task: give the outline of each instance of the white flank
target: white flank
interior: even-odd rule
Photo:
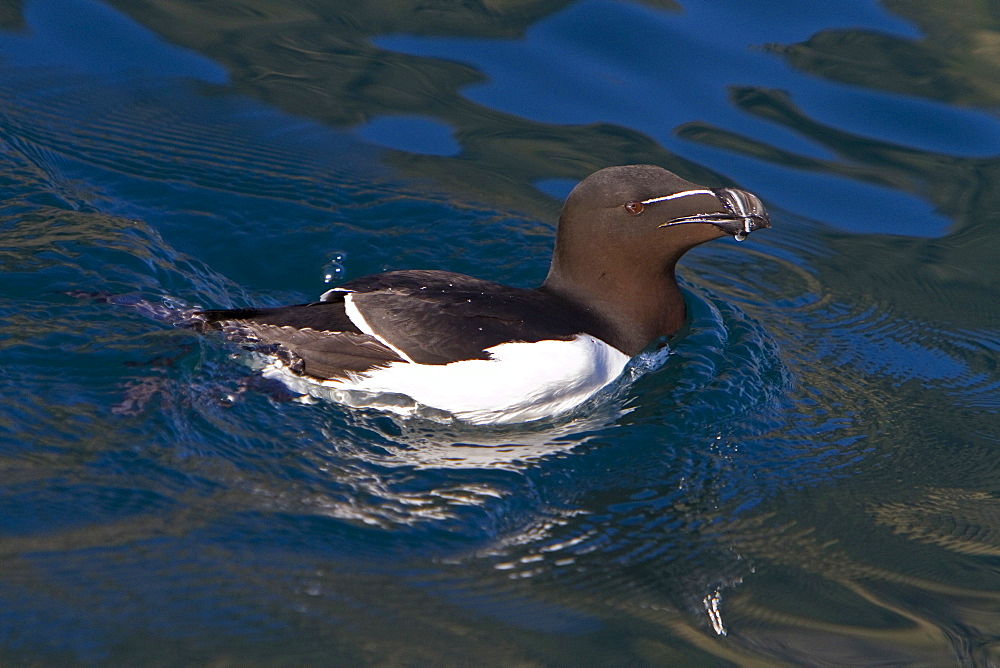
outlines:
[[[548,340],[532,343],[503,343],[487,350],[493,359],[460,361],[444,365],[424,365],[405,362],[397,362],[346,381],[310,381],[292,374],[279,362],[272,362],[265,370],[266,375],[278,378],[295,390],[344,403],[354,404],[345,393],[406,395],[421,405],[446,412],[463,421],[475,424],[505,424],[527,422],[563,414],[584,402],[621,375],[630,358],[611,346],[589,335],[579,335],[569,341]],[[355,316],[348,305],[348,313],[353,322]],[[382,407],[393,410],[391,403]],[[355,320],[356,325],[364,331],[364,327]]]

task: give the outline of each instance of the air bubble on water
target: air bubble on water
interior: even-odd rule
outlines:
[[[327,284],[339,282],[345,275],[345,268],[343,263],[346,258],[346,253],[340,252],[335,252],[330,255],[330,261],[322,267],[323,282]]]
[[[324,266],[322,271],[324,283],[328,284],[330,283],[337,282],[344,276],[345,268],[340,264],[336,262],[330,262]]]
[[[735,232],[734,237],[737,242],[741,242],[745,240],[749,234],[745,231]]]

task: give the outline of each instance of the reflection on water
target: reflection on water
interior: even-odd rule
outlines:
[[[668,3],[533,2],[460,6],[169,1],[77,6],[129,33],[124,43],[157,43],[128,71],[101,47],[77,41],[87,67],[74,68],[52,6],[0,4],[0,343],[4,392],[0,407],[0,654],[6,662],[303,662],[560,664],[586,656],[593,664],[697,664],[729,662],[987,664],[1000,660],[997,512],[998,283],[996,118],[976,111],[996,108],[999,22],[982,4],[887,0],[883,6],[919,28],[919,34],[862,0],[837,8],[863,28],[845,28],[817,7],[773,28],[748,10]],[[390,268],[439,267],[529,286],[545,275],[558,190],[602,165],[652,161],[711,186],[737,181],[765,195],[776,222],[770,237],[702,246],[682,263],[692,322],[659,366],[582,416],[533,429],[481,430],[299,401],[253,374],[222,344],[171,324],[185,308],[299,301],[325,289],[324,272],[349,278]],[[632,15],[667,49],[716,47],[718,23],[697,23],[713,11],[740,18],[761,49],[732,41],[686,98],[684,78],[647,52],[630,67],[620,46],[586,41],[581,16],[600,28]],[[495,62],[489,48],[597,75],[587,98],[539,93],[545,73],[513,72],[526,109],[544,102],[554,118],[596,108],[601,123],[559,126],[476,97],[513,63]],[[918,110],[859,128],[858,108]]]

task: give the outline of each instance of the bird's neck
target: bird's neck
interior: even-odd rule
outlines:
[[[569,273],[555,260],[546,279],[539,289],[556,295],[583,309],[604,327],[603,339],[626,354],[634,356],[658,337],[672,335],[683,326],[686,315],[684,300],[674,273],[674,261],[653,271],[643,267],[630,267],[604,271],[598,266],[591,265],[586,272]]]

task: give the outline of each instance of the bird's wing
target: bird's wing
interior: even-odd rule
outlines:
[[[399,271],[358,278],[324,294],[321,302],[276,308],[203,311],[198,314],[205,328],[221,330],[231,339],[260,346],[276,346],[272,353],[289,357],[288,366],[300,373],[321,378],[342,378],[348,372],[360,372],[402,361],[439,365],[461,360],[490,359],[487,349],[502,343],[516,341],[568,340],[587,329],[587,318],[539,291],[518,289],[450,272],[428,271]],[[345,303],[348,298],[365,323],[352,322]]]
[[[450,272],[404,271],[376,275],[345,284],[343,288],[352,290],[351,299],[370,331],[415,362],[425,364],[444,364],[458,360],[489,359],[487,349],[505,342],[515,341],[568,340],[585,330],[584,315],[573,312],[568,316],[564,303],[558,309],[551,298],[534,290],[517,289]]]

